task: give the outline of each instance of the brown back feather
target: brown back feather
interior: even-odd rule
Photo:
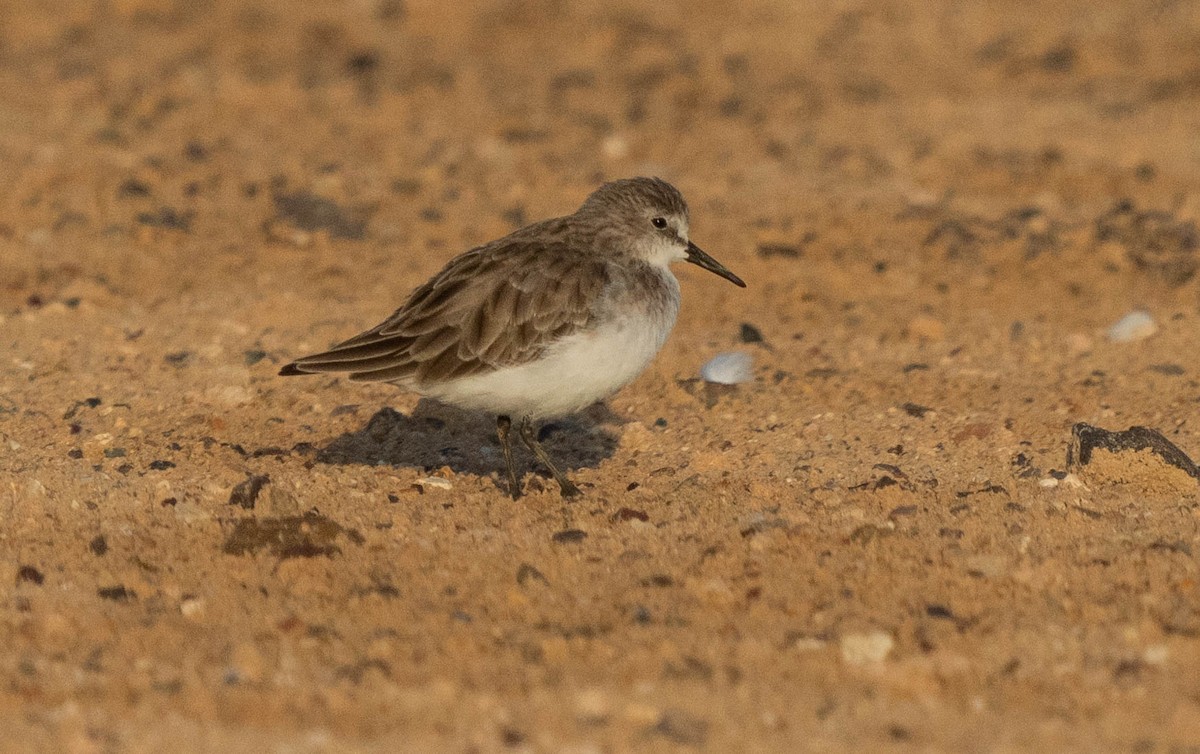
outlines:
[[[439,274],[415,290],[403,306],[377,326],[338,345],[328,351],[298,359],[293,366],[301,372],[348,372],[355,381],[398,381],[416,384],[443,381],[485,372],[534,360],[554,341],[587,326],[596,314],[595,305],[608,281],[604,260],[560,242],[533,241],[516,235],[473,250],[453,259]]]

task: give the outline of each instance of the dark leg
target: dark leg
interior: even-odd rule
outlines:
[[[579,495],[581,491],[568,479],[559,470],[553,463],[547,453],[537,441],[534,432],[532,422],[528,416],[522,419],[519,429],[520,436],[525,445],[532,451],[537,458],[550,472],[560,487],[562,496],[568,498]]]
[[[505,462],[511,495],[514,500],[520,498],[521,490],[517,478],[513,461],[510,437],[511,421],[510,417],[502,415],[497,417],[497,432]]]

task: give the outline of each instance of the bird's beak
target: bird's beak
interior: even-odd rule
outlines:
[[[686,256],[687,261],[718,275],[741,287],[746,288],[745,282],[695,244],[689,241]]]

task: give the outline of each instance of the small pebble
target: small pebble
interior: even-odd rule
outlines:
[[[850,634],[841,638],[840,645],[842,657],[847,664],[856,665],[862,665],[880,662],[886,659],[894,647],[895,641],[889,634],[881,631],[862,634]]]
[[[752,379],[753,358],[748,354],[739,352],[725,352],[714,357],[703,366],[700,373],[702,379],[707,382],[712,383],[731,385],[747,382]]]
[[[1147,338],[1155,334],[1158,328],[1151,315],[1147,311],[1137,310],[1124,316],[1109,328],[1107,334],[1109,340],[1119,343],[1131,342]]]
[[[198,619],[204,616],[206,608],[206,600],[201,597],[185,597],[180,603],[179,607],[182,615],[187,618],[192,619]]]

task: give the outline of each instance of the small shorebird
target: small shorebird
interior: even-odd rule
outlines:
[[[410,295],[405,303],[381,324],[322,353],[303,357],[281,369],[281,376],[346,371],[352,381],[385,381],[453,406],[495,414],[511,494],[515,500],[522,492],[514,468],[510,438],[513,416],[519,419],[518,436],[559,483],[564,498],[579,494],[578,488],[556,467],[537,440],[532,422],[571,414],[613,394],[640,374],[663,344],[675,321],[680,303],[680,287],[668,264],[680,260],[691,262],[745,288],[744,282],[688,239],[688,207],[679,191],[659,178],[632,178],[603,184],[571,215],[539,222],[459,255]]]

